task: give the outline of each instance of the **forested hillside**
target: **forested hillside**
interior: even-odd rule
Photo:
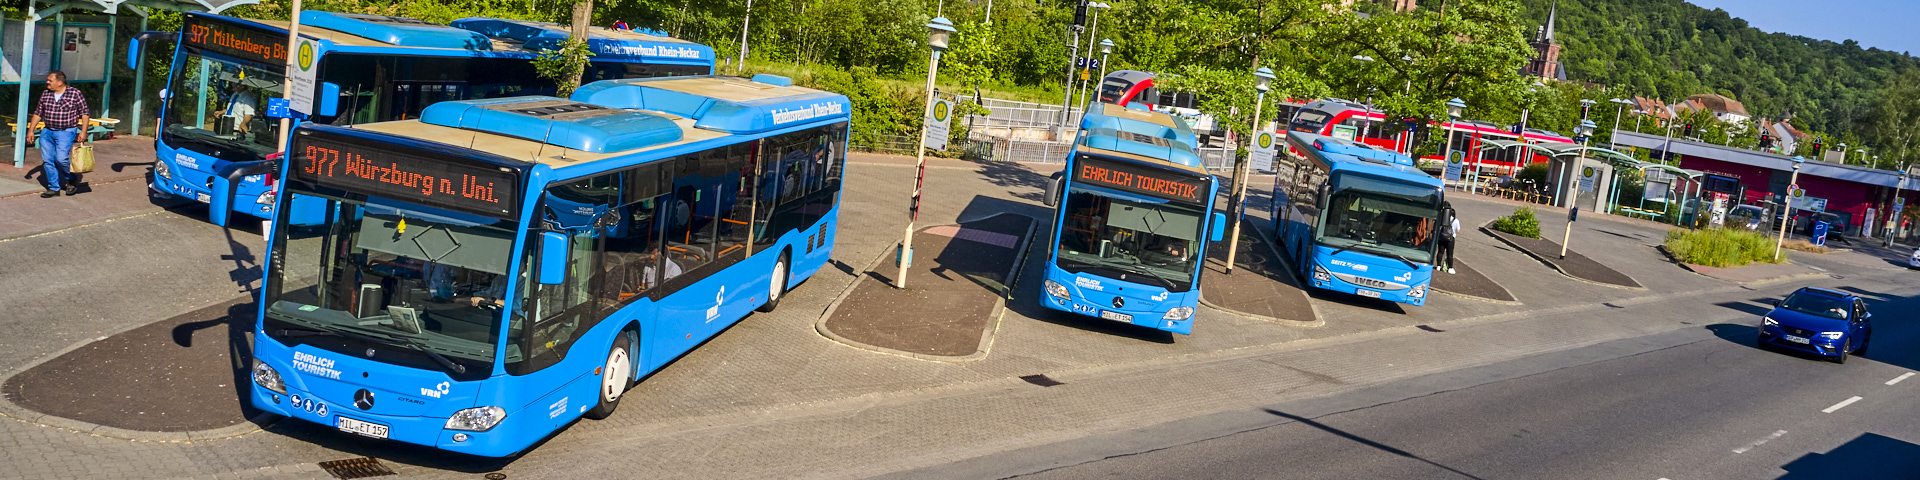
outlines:
[[[1920,60],[1905,53],[1862,47],[1851,39],[1837,42],[1761,31],[1719,9],[1708,10],[1680,0],[1559,0],[1557,37],[1565,47],[1561,57],[1570,77],[1672,102],[1695,93],[1717,93],[1738,99],[1756,116],[1777,116],[1791,110],[1796,125],[1813,130],[1837,133],[1857,130],[1869,114],[1873,96],[1890,77],[1905,69],[1920,67]],[[1527,0],[1523,14],[1530,32],[1545,20],[1551,0]],[[1806,8],[1818,8],[1820,2],[1806,2]],[[1437,6],[1440,0],[1420,2]]]

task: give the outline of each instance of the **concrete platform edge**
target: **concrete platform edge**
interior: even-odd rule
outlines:
[[[1321,327],[1326,324],[1317,307],[1309,297],[1308,304],[1314,319],[1313,321],[1304,321],[1284,319],[1263,315],[1254,314],[1223,307],[1208,301],[1204,294],[1199,296],[1199,303],[1213,309],[1241,316],[1292,327],[1303,328],[1310,328]],[[1294,277],[1296,281],[1300,280],[1294,270],[1292,263],[1275,248],[1273,241],[1266,237],[1266,232],[1255,225],[1251,230],[1260,238],[1262,244],[1280,261],[1288,266],[1287,271],[1289,275]],[[1249,220],[1250,225],[1254,224]]]
[[[1593,281],[1570,275],[1557,264],[1546,258],[1536,254],[1527,249],[1504,238],[1498,233],[1491,229],[1492,221],[1487,224],[1479,227],[1480,231],[1526,255],[1546,265],[1566,277],[1581,282],[1612,288],[1626,290],[1647,290],[1644,286],[1632,287]],[[1634,283],[1639,283],[1637,279],[1633,279]]]

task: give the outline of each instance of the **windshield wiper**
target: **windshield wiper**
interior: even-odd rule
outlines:
[[[1342,252],[1358,248],[1362,252],[1385,257],[1401,261],[1411,269],[1418,269],[1418,264],[1401,255],[1372,247],[1359,242],[1356,242],[1343,247],[1338,248],[1329,255],[1336,255]]]
[[[277,331],[281,336],[295,337],[308,336],[329,335],[353,338],[365,341],[389,344],[401,343],[420,351],[444,367],[457,373],[462,374],[467,373],[464,365],[456,363],[419,343],[406,337],[392,336],[384,339],[364,334],[343,330],[324,330],[301,328],[283,328]]]

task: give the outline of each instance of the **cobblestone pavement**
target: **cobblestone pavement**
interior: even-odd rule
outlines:
[[[791,293],[773,314],[756,314],[638,385],[610,420],[578,422],[518,459],[494,460],[453,456],[394,443],[366,442],[302,422],[281,422],[242,437],[192,442],[138,442],[96,436],[0,418],[0,478],[327,478],[316,462],[373,455],[408,478],[472,478],[497,469],[512,478],[653,477],[672,478],[863,477],[946,463],[987,454],[1289,399],[1334,394],[1385,382],[1723,320],[1746,321],[1742,311],[1715,304],[1769,295],[1679,270],[1651,247],[1665,230],[1643,222],[1584,221],[1577,228],[1587,254],[1644,282],[1645,292],[1605,288],[1567,278],[1486,236],[1461,235],[1460,253],[1509,289],[1522,305],[1500,305],[1441,296],[1425,307],[1405,308],[1338,297],[1314,298],[1326,326],[1300,329],[1204,309],[1194,336],[1177,336],[1056,315],[1037,306],[1039,262],[1028,262],[988,357],[958,365],[880,354],[832,342],[813,330],[817,318],[859,267],[826,269]],[[248,255],[259,251],[259,234],[235,230],[232,244],[202,218],[161,212],[0,242],[0,265],[38,265],[0,270],[0,304],[7,305],[0,348],[0,371],[11,371],[73,344],[234,298],[259,275]],[[1042,219],[1042,233],[1051,217],[1038,203],[1046,168],[938,160],[929,169],[923,224],[953,223],[1005,210]],[[835,261],[856,266],[890,248],[901,230],[913,168],[899,157],[859,157],[849,167]],[[1507,203],[1455,200],[1465,223],[1482,223],[1512,210]],[[1016,377],[1042,373],[1067,384],[1043,389]],[[1887,270],[1860,274],[1847,283],[1905,278]],[[1912,284],[1868,287],[1891,294],[1912,295]],[[94,296],[73,298],[80,287]]]

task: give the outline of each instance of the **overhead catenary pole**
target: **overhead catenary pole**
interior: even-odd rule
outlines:
[[[1233,215],[1225,268],[1227,273],[1232,273],[1237,255],[1237,248],[1239,241],[1248,176],[1248,158],[1237,158],[1233,182],[1234,193],[1229,208]],[[1262,110],[1264,103],[1264,96],[1271,88],[1270,84],[1275,77],[1269,68],[1261,67],[1255,71],[1256,81],[1256,104],[1249,139],[1256,138],[1265,127]]]
[[[935,81],[941,54],[948,45],[948,38],[955,31],[950,21],[943,17],[936,17],[926,26],[930,29],[929,40],[931,52],[926,84],[926,97],[918,148],[916,175],[913,192],[910,201],[910,216],[897,255],[899,267],[895,280],[895,288],[906,289],[906,278],[912,259],[912,242],[914,229],[921,203],[926,167],[925,156],[928,124],[932,119],[935,94]]]
[[[735,67],[735,72],[744,72],[744,62],[747,56],[748,50],[748,35],[750,24],[750,19],[753,0],[747,0],[745,13],[743,15],[743,20],[740,44]]]

